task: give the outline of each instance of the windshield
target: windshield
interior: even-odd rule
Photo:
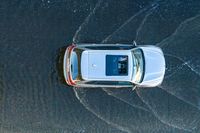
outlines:
[[[134,49],[132,52],[133,62],[133,72],[132,81],[135,83],[141,83],[143,79],[144,73],[144,60],[143,53],[141,49],[137,48],[138,49]]]

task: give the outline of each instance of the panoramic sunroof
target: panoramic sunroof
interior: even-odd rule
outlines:
[[[126,55],[106,55],[106,76],[124,76],[128,75],[128,56]]]

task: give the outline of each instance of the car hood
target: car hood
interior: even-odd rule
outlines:
[[[141,47],[141,48],[143,51],[145,62],[145,68],[144,77],[142,82],[141,85],[149,86],[149,87],[153,86],[157,86],[157,85],[161,84],[164,77],[165,71],[165,61],[163,53],[161,49],[157,47],[153,46],[149,47],[149,46],[147,47]]]

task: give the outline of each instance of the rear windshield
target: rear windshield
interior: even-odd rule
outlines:
[[[72,79],[75,80],[77,78],[78,74],[78,58],[77,53],[73,51],[71,55],[71,69]]]
[[[82,49],[74,48],[74,50],[72,51],[70,59],[71,63],[70,69],[71,73],[72,79],[75,80],[79,81],[83,79],[82,78],[80,66],[81,65],[80,62],[81,56],[83,51]]]
[[[128,74],[128,56],[126,55],[106,55],[106,76],[127,76]]]

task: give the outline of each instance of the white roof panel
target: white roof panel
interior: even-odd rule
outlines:
[[[87,50],[82,53],[81,62],[81,72],[83,79],[88,80],[102,80],[106,81],[107,80],[111,81],[115,80],[120,81],[131,81],[132,69],[132,58],[131,51],[129,50]],[[127,55],[128,57],[128,75],[124,76],[106,76],[106,55]]]

